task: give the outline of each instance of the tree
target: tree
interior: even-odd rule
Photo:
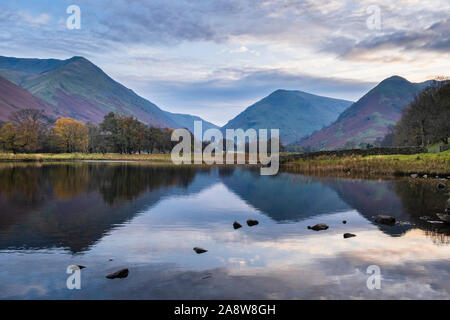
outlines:
[[[426,146],[440,141],[446,143],[450,133],[450,82],[436,82],[426,88],[417,95],[412,102],[403,112],[400,121],[396,124],[394,138],[394,145]]]
[[[106,141],[105,136],[102,132],[99,126],[96,125],[92,123],[88,122],[86,125],[88,132],[89,139],[88,146],[88,152],[91,153],[104,153],[108,152],[108,148],[106,144]]]
[[[20,146],[21,151],[30,152],[35,152],[41,149],[48,136],[48,130],[52,121],[41,111],[33,109],[22,109],[10,115],[10,120],[17,130],[17,141]]]
[[[0,130],[0,141],[1,149],[5,151],[10,151],[14,153],[15,153],[19,150],[20,146],[18,143],[18,138],[17,129],[11,122],[4,124]]]
[[[86,152],[88,147],[89,142],[89,138],[88,129],[83,123],[68,117],[64,117],[57,120],[53,129],[53,135],[55,144],[60,151],[67,152]]]

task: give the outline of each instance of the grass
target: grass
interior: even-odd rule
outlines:
[[[20,154],[4,153],[0,153],[0,161],[59,161],[82,160],[91,160],[130,161],[143,161],[171,163],[170,154],[122,154],[108,153],[104,154],[98,153],[89,154],[83,153],[70,153],[48,154]]]
[[[311,159],[300,159],[285,163],[283,167],[290,171],[302,173],[325,174],[352,174],[375,175],[384,175],[401,176],[413,174],[421,174],[445,176],[450,176],[450,149],[445,152],[408,155],[387,155],[365,156],[338,157],[322,156]]]
[[[49,153],[35,154],[24,154],[0,153],[0,162],[45,162],[68,161],[98,160],[109,161],[137,161],[164,164],[173,164],[170,154],[128,154],[108,153],[104,154],[98,153],[57,153],[53,154]],[[245,162],[248,163],[249,154],[245,154]],[[225,154],[224,156],[224,164],[226,161]],[[236,155],[235,156],[235,163],[237,162]],[[203,157],[204,161],[208,158]],[[194,160],[192,157],[192,163]]]

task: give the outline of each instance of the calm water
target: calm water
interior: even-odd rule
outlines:
[[[402,180],[370,180],[308,177],[284,172],[274,177],[260,176],[259,171],[240,168],[183,168],[155,167],[131,163],[74,163],[50,165],[0,164],[0,299],[185,299],[295,299],[416,298],[423,299],[450,298],[450,226],[422,221],[420,216],[430,216],[436,221],[435,212],[442,212],[448,197],[447,191],[437,191],[436,181]],[[66,285],[66,268],[73,264],[83,265],[81,290],[67,290]],[[366,283],[369,276],[366,271],[369,265],[379,265],[382,275],[381,290],[368,290]],[[377,226],[371,217],[378,214],[394,215],[401,223],[393,227]],[[122,268],[127,268],[131,271],[127,278],[110,280],[104,276]],[[308,230],[306,226],[325,222],[331,228],[318,232]],[[250,228],[244,223],[248,219],[258,219],[260,224]],[[191,249],[196,246],[208,249],[207,253],[198,255]],[[345,231],[357,234],[356,238],[342,239]],[[236,220],[245,226],[234,231],[232,223]]]

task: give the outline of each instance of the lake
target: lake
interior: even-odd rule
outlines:
[[[259,170],[241,167],[195,167],[153,166],[140,163],[102,163],[75,162],[54,164],[0,163],[0,299],[382,299],[450,299],[450,225],[422,220],[425,215],[437,220],[435,213],[444,211],[449,191],[436,189],[437,180],[427,179],[368,179],[317,177],[281,172],[276,176],[260,176]],[[71,265],[87,266],[81,272],[81,289],[68,290],[66,269]],[[369,266],[379,266],[381,288],[368,289]],[[379,214],[393,215],[399,222],[394,226],[377,225],[372,217]],[[129,268],[128,278],[107,280],[106,275],[124,268]],[[330,229],[316,232],[306,227],[325,222]],[[250,227],[245,223],[249,219],[258,219],[259,225]],[[208,249],[207,253],[195,254],[193,247]],[[236,230],[232,227],[235,220],[244,226]],[[354,233],[356,237],[344,239],[343,233]]]

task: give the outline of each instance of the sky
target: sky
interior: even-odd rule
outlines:
[[[54,58],[65,59],[75,56],[83,56],[93,62],[114,79],[123,84],[167,111],[194,114],[221,126],[249,106],[277,89],[301,90],[316,94],[355,101],[382,80],[393,75],[399,75],[413,82],[420,82],[440,76],[447,76],[450,69],[450,0],[425,1],[421,0],[340,1],[288,0],[116,0],[79,0],[75,1],[55,0],[1,0],[0,5],[0,55],[28,58]],[[66,22],[70,15],[66,11],[71,4],[80,7],[80,29],[69,29]]]

